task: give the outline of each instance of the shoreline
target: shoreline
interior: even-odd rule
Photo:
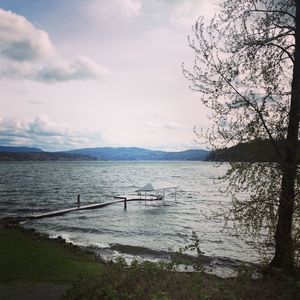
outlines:
[[[115,295],[113,299],[148,299],[196,299],[297,299],[300,294],[300,278],[295,280],[274,274],[253,279],[252,274],[253,270],[246,268],[240,270],[235,278],[223,278],[202,272],[178,272],[172,268],[168,268],[168,264],[145,261],[135,261],[132,265],[128,265],[124,259],[118,259],[114,262],[105,262],[97,255],[94,250],[69,243],[61,237],[51,238],[46,234],[40,233],[32,229],[26,229],[19,225],[16,219],[6,219],[0,219],[0,253],[5,255],[0,258],[1,271],[0,286],[0,297],[17,300],[22,299],[30,300],[39,299],[38,295],[43,295],[42,298],[46,300],[104,299],[103,295]],[[51,298],[47,296],[57,289],[61,291]],[[72,264],[66,268],[67,261]],[[62,253],[62,258],[57,260]],[[78,265],[82,267],[78,270]]]
[[[19,230],[23,233],[27,234],[30,238],[46,241],[48,241],[63,245],[63,246],[68,248],[71,250],[76,252],[76,251],[93,256],[95,260],[96,260],[101,263],[106,263],[102,260],[101,260],[99,256],[96,256],[95,252],[90,250],[89,247],[85,247],[77,245],[71,242],[69,242],[65,239],[63,237],[59,236],[55,238],[50,237],[48,234],[39,232],[36,230],[32,228],[24,228],[20,222],[24,221],[24,217],[6,217],[1,219],[0,220],[0,228],[7,229],[15,229]]]
[[[119,258],[124,258],[127,263],[130,264],[134,261],[145,261],[171,263],[179,264],[175,269],[177,272],[197,272],[193,266],[193,264],[200,263],[205,273],[217,276],[221,278],[234,278],[237,276],[238,272],[241,267],[247,267],[256,270],[254,277],[257,278],[261,277],[260,265],[226,257],[223,257],[200,255],[198,261],[196,256],[190,254],[171,251],[160,250],[156,250],[141,246],[126,245],[116,243],[102,248],[95,245],[78,245],[71,241],[69,241],[61,235],[51,237],[49,234],[40,232],[33,228],[27,228],[21,225],[27,218],[17,216],[15,217],[7,217],[0,219],[0,227],[18,229],[29,234],[34,238],[39,238],[61,244],[73,250],[79,251],[90,254],[99,262],[105,264],[110,264],[114,262]]]

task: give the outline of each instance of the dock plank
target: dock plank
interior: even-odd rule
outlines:
[[[88,210],[101,208],[118,203],[122,203],[126,200],[127,202],[136,201],[154,201],[161,200],[163,199],[153,198],[146,198],[148,199],[143,198],[139,198],[133,197],[129,198],[122,196],[116,196],[115,199],[118,199],[117,200],[109,202],[94,203],[92,204],[76,206],[77,207],[72,207],[59,210],[51,211],[43,213],[26,216],[25,219],[33,220],[34,219],[39,219],[64,215],[67,213],[72,212],[83,210]]]
[[[123,202],[123,200],[115,200],[117,201],[107,202],[97,203],[86,205],[77,206],[59,210],[46,212],[44,213],[32,215],[27,217],[27,219],[38,219],[63,215],[67,213],[77,211],[84,210],[95,209],[104,207],[117,203]]]

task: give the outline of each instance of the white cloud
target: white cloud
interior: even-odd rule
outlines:
[[[31,120],[26,120],[26,121],[13,118],[0,118],[0,144],[5,145],[16,146],[20,145],[27,146],[34,146],[49,150],[61,150],[79,147],[83,147],[101,145],[102,141],[101,135],[99,131],[84,130],[75,130],[66,124],[53,123],[46,115],[41,115]]]
[[[27,61],[34,61],[46,57],[50,57],[55,54],[55,50],[50,40],[48,35],[45,31],[37,29],[24,17],[11,12],[0,9],[0,50],[1,56],[9,60],[22,62]]]
[[[221,0],[208,1],[206,0],[186,0],[184,1],[176,1],[172,2],[172,6],[170,9],[170,13],[169,15],[171,23],[176,24],[187,27],[191,27],[192,24],[196,21],[199,16],[203,16],[212,17],[216,12],[218,8],[217,4],[221,2]]]
[[[115,0],[118,5],[122,8],[122,13],[128,16],[135,16],[140,14],[141,7],[141,3],[140,0]]]
[[[11,12],[0,9],[0,77],[5,78],[21,78],[46,82],[54,82],[72,80],[97,79],[105,77],[110,73],[106,69],[90,59],[84,56],[80,55],[71,60],[66,60],[59,56],[47,33],[43,30],[37,28],[24,17]]]
[[[135,17],[139,15],[141,11],[141,0],[108,0],[110,1],[104,0],[90,0],[83,4],[85,5],[85,9],[89,16],[93,18],[97,23],[114,23],[114,22]]]

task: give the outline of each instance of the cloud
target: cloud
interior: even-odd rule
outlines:
[[[72,80],[100,79],[109,75],[108,70],[85,56],[79,55],[73,59],[69,60],[63,59],[57,52],[49,37],[48,33],[43,30],[37,28],[24,17],[16,14],[12,12],[0,9],[0,77],[5,78],[21,78],[38,81],[47,82],[55,82]]]
[[[63,60],[57,60],[52,62],[52,64],[45,67],[41,70],[35,74],[35,79],[39,81],[50,82],[55,82],[71,80],[97,79],[100,79],[108,76],[109,74],[107,69],[97,64],[90,59],[84,56],[80,55],[75,58],[72,62],[67,62]]]
[[[122,13],[127,16],[136,16],[140,14],[141,8],[141,1],[139,0],[115,0],[115,1],[121,8]]]
[[[30,99],[26,101],[28,103],[32,105],[39,105],[43,104],[43,101],[38,100],[34,99]]]
[[[134,17],[139,15],[141,11],[141,0],[108,0],[110,1],[104,0],[90,0],[86,6],[86,10],[91,17],[95,17],[101,22],[115,22],[116,18],[129,18]]]
[[[1,56],[10,60],[22,62],[25,61],[33,61],[47,57],[52,57],[55,53],[55,49],[50,40],[48,34],[44,31],[38,29],[24,17],[11,12],[0,9],[0,50]]]
[[[215,14],[218,7],[217,4],[221,2],[221,0],[215,0],[211,1],[203,0],[186,0],[182,1],[173,1],[168,3],[171,5],[170,9],[169,16],[171,23],[179,25],[186,27],[190,27],[196,21],[199,16],[204,16],[211,17]]]
[[[100,132],[96,131],[81,131],[72,129],[71,127],[65,124],[60,124],[52,122],[47,116],[41,115],[32,120],[28,120],[26,121],[13,118],[0,118],[0,144],[4,145],[15,146],[21,145],[24,146],[33,146],[48,150],[60,150],[94,145],[98,145],[102,143],[102,138]]]
[[[171,121],[169,121],[165,123],[160,123],[148,122],[146,125],[152,129],[155,130],[162,130],[160,129],[169,130],[183,130],[188,129],[187,126]]]

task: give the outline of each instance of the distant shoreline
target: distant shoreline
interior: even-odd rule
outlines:
[[[197,162],[206,161],[208,160],[194,159],[151,159],[153,158],[145,159],[99,159],[95,157],[85,155],[62,153],[49,153],[45,152],[39,153],[0,153],[0,162],[19,162],[26,161],[30,162],[39,161],[60,161],[64,162],[71,161],[80,161],[84,162],[88,161],[111,162]]]
[[[24,153],[20,152],[0,152],[0,162],[17,161],[94,161],[98,159],[89,156],[73,154],[63,153],[41,152]]]
[[[56,160],[71,161],[84,160],[82,161],[90,160],[113,161],[156,161],[204,161],[208,158],[209,151],[200,149],[193,149],[182,151],[170,151],[152,150],[135,147],[106,147],[90,148],[76,149],[67,151],[49,152],[44,151],[38,148],[18,147],[12,147],[0,146],[0,161],[25,161],[29,160],[33,161],[38,160]]]

